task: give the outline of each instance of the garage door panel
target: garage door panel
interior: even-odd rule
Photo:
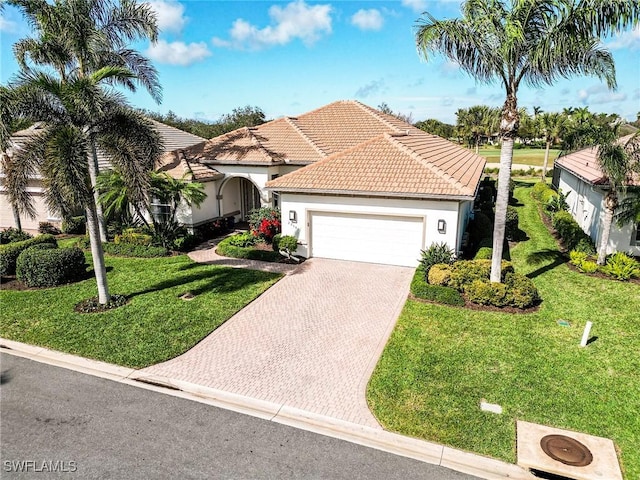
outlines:
[[[312,256],[319,257],[399,265],[415,266],[418,262],[420,251],[423,246],[424,219],[420,217],[386,216],[380,215],[331,213],[327,212],[312,212],[311,217],[311,240]]]

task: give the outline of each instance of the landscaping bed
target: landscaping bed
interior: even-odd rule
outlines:
[[[591,277],[569,268],[567,258],[541,221],[536,204],[529,196],[530,185],[520,184],[516,189],[520,227],[529,238],[515,245],[511,252],[511,261],[516,271],[531,277],[544,300],[537,311],[525,315],[473,310],[412,300],[408,300],[368,386],[367,398],[373,413],[386,429],[512,462],[516,461],[515,424],[517,419],[611,438],[618,448],[625,479],[640,478],[640,453],[637,448],[640,429],[640,362],[637,354],[640,349],[637,308],[640,303],[640,288],[634,283]],[[593,321],[592,342],[585,348],[578,347],[586,321]],[[483,400],[503,406],[502,415],[481,411],[479,404]]]

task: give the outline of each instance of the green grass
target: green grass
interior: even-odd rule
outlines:
[[[0,336],[14,340],[130,367],[140,368],[172,358],[185,352],[278,280],[280,275],[258,271],[196,264],[186,256],[148,259],[117,258],[106,256],[110,292],[127,295],[131,300],[127,305],[107,312],[94,314],[79,314],[74,312],[74,306],[81,301],[97,295],[96,282],[92,279],[61,287],[30,291],[0,290]],[[190,301],[181,300],[179,296],[188,291],[196,296]]]
[[[520,227],[530,237],[511,250],[515,270],[531,276],[544,300],[538,312],[514,315],[466,310],[458,308],[408,301],[369,384],[368,401],[374,413],[385,428],[515,463],[515,423],[517,419],[584,432],[613,439],[620,451],[621,464],[626,478],[640,478],[640,328],[638,314],[640,287],[634,284],[589,277],[569,269],[555,242],[541,222],[535,205],[529,196],[530,185],[520,184],[515,195],[524,206],[519,207]],[[592,334],[598,338],[586,348],[578,347],[585,322],[594,321]],[[482,398],[503,407],[504,413],[500,415],[479,411],[479,403]],[[569,320],[571,327],[562,327],[556,323],[560,319]]]
[[[513,164],[523,164],[542,167],[544,162],[545,149],[525,148],[521,149],[513,149]],[[487,163],[499,163],[500,159],[500,148],[498,147],[479,148],[479,155],[487,159]],[[553,162],[562,150],[556,149],[550,149],[549,158],[549,168],[552,168]]]

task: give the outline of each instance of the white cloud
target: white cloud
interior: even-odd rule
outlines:
[[[357,27],[363,30],[379,30],[382,28],[384,21],[383,17],[380,12],[376,9],[371,9],[367,10],[361,9],[351,17],[351,23]]]
[[[415,12],[418,13],[422,13],[426,10],[427,2],[426,0],[402,0],[402,5],[411,9]]]
[[[364,98],[369,97],[376,94],[382,93],[386,91],[386,87],[384,79],[380,79],[378,80],[374,80],[363,86],[358,89],[355,94],[356,98]]]
[[[623,92],[616,92],[610,91],[605,85],[593,85],[587,88],[579,90],[577,93],[578,100],[583,104],[601,104],[617,102],[626,100],[628,96]]]
[[[212,40],[214,45],[221,47],[260,49],[278,45],[284,45],[295,39],[300,39],[307,45],[311,45],[321,37],[323,33],[328,34],[332,31],[331,5],[317,5],[309,6],[302,0],[297,0],[283,7],[276,5],[269,8],[269,15],[273,23],[261,29],[242,19],[236,19],[230,31],[231,40],[216,38]]]
[[[164,40],[160,40],[156,43],[150,45],[146,52],[150,58],[160,63],[185,66],[198,62],[212,55],[205,42],[192,43],[186,44],[180,41],[172,42],[168,42]]]
[[[16,33],[17,31],[17,23],[14,22],[10,20],[7,20],[4,16],[0,15],[0,31],[8,33]]]
[[[159,29],[164,32],[170,31],[171,32],[179,33],[187,23],[187,19],[184,15],[185,6],[174,0],[149,0],[148,3],[155,12],[157,16]]]
[[[605,44],[606,47],[612,50],[623,49],[627,49],[636,50],[640,49],[640,25],[633,30],[627,31],[613,37],[610,41]]]

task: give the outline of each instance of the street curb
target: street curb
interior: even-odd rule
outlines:
[[[292,407],[219,390],[161,376],[145,374],[138,370],[119,366],[9,340],[0,337],[0,352],[20,357],[141,388],[210,405],[353,443],[447,468],[489,480],[513,479],[518,480],[533,480],[537,478],[528,471],[516,465],[414,438],[317,414]]]

